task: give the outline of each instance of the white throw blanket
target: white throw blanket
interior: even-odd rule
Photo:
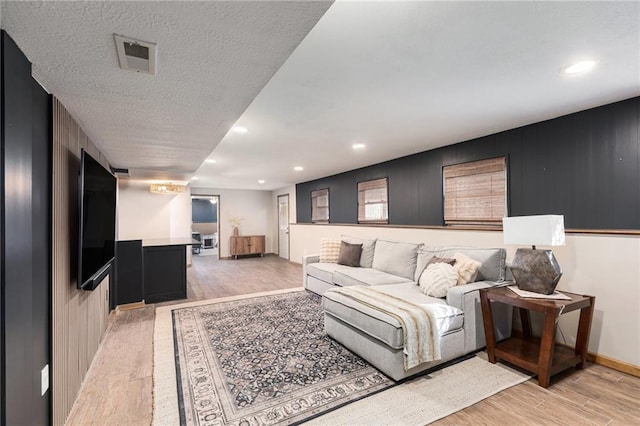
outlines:
[[[396,318],[402,326],[404,339],[404,369],[408,370],[425,362],[441,359],[440,340],[436,325],[436,318],[426,305],[417,305],[375,289],[371,287],[360,287],[355,286],[329,290],[357,301],[366,306]]]

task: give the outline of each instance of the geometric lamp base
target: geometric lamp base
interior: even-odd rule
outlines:
[[[562,275],[561,269],[556,259],[551,250],[546,250],[526,249],[520,248],[517,249],[511,266],[510,267],[517,285],[520,289],[548,295],[553,293]]]

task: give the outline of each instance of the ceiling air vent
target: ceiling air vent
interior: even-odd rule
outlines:
[[[117,176],[121,177],[125,176],[129,177],[131,176],[129,170],[130,169],[124,168],[110,167],[112,173],[116,175]]]
[[[157,45],[154,43],[146,42],[114,34],[114,36],[119,63],[121,69],[151,74],[155,74],[156,66]]]

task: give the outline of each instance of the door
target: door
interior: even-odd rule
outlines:
[[[278,253],[280,257],[289,260],[289,194],[278,196]]]

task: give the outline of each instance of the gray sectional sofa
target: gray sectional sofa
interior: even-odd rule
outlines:
[[[308,255],[303,258],[303,279],[305,288],[323,296],[325,315],[325,329],[327,334],[366,360],[394,380],[400,380],[440,364],[480,349],[486,345],[485,341],[478,289],[507,284],[506,253],[504,249],[494,249],[463,247],[430,247],[425,245],[381,240],[372,240],[343,236],[342,241],[363,245],[360,267],[343,266],[336,263],[319,263],[320,255]],[[416,304],[430,304],[436,313],[438,334],[440,335],[441,359],[421,364],[408,370],[404,369],[403,349],[404,345],[402,326],[396,318],[360,303],[330,289],[353,285],[366,286],[376,286],[376,290],[401,298]],[[476,282],[455,286],[447,290],[447,296],[441,299],[424,295],[417,283],[431,256],[452,257],[456,253],[461,253],[481,263]],[[510,337],[512,322],[512,309],[503,304],[493,308],[498,340]]]

